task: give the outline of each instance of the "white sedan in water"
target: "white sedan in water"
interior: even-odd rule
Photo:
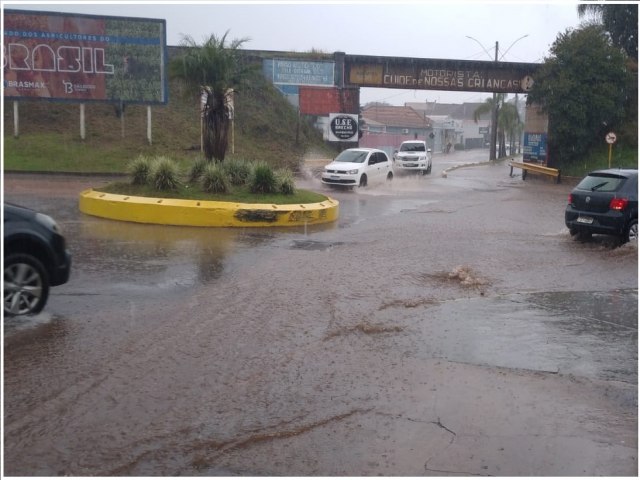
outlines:
[[[392,180],[393,176],[392,164],[385,152],[381,150],[369,148],[352,148],[343,151],[329,164],[325,166],[321,178],[322,183],[332,186],[351,187],[359,186],[364,187],[370,184],[379,183]]]

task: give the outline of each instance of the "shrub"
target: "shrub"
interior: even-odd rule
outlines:
[[[131,183],[135,185],[141,185],[146,184],[148,179],[151,167],[151,163],[150,159],[140,154],[137,158],[132,161],[129,165],[129,171],[132,175],[132,179]]]
[[[188,179],[189,183],[196,183],[201,177],[206,167],[210,163],[207,159],[203,157],[198,157],[192,164],[189,171],[189,177]]]
[[[265,163],[258,163],[254,165],[249,184],[250,191],[253,193],[265,194],[274,193],[277,191],[277,180],[273,170],[270,166]]]
[[[226,193],[229,189],[227,174],[226,173],[221,165],[214,163],[209,163],[205,168],[202,177],[202,186],[203,190],[209,193]]]
[[[179,182],[179,172],[177,164],[171,159],[167,157],[162,156],[155,159],[152,164],[149,176],[149,182],[153,188],[160,191],[173,190],[177,189]]]
[[[295,192],[295,183],[293,174],[290,170],[286,169],[278,172],[277,178],[278,180],[278,189],[280,193],[287,195],[293,195]]]
[[[224,169],[232,185],[239,186],[246,184],[251,174],[251,166],[248,162],[241,160],[232,159],[224,162]]]

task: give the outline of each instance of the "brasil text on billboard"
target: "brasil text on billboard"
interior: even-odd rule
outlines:
[[[164,20],[9,10],[5,10],[3,30],[3,61],[4,79],[3,92],[5,99],[15,99],[26,98],[84,102],[93,101],[155,104],[167,102],[166,66],[166,26]]]

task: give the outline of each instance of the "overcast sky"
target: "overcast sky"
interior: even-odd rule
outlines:
[[[4,8],[166,19],[168,46],[178,45],[184,35],[190,35],[198,42],[213,33],[219,36],[229,31],[228,39],[249,38],[243,49],[307,52],[313,49],[329,53],[340,51],[350,54],[469,60],[493,60],[497,41],[500,60],[512,62],[542,62],[559,33],[579,26],[581,21],[577,14],[577,2],[560,1],[532,2],[434,1],[410,2],[401,0],[394,2],[289,2],[285,1],[223,2],[35,2],[3,1]],[[488,94],[415,90],[375,89],[361,88],[361,104],[381,100],[398,106],[408,102],[437,101],[441,103],[482,101]]]

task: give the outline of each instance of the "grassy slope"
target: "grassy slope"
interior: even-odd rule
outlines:
[[[44,101],[24,101],[19,103],[20,138],[14,138],[13,102],[6,102],[4,113],[4,170],[75,172],[125,172],[129,162],[140,154],[151,156],[164,155],[175,159],[186,166],[200,154],[200,123],[197,99],[186,100],[176,85],[170,84],[169,103],[165,106],[152,106],[152,146],[147,142],[147,106],[127,105],[123,122],[116,115],[114,105],[91,103],[85,105],[86,137],[84,141],[80,139],[80,108],[78,104],[53,103]],[[260,76],[254,80],[251,88],[245,89],[236,96],[236,116],[234,132],[235,155],[231,155],[231,144],[227,155],[250,160],[263,160],[276,167],[288,167],[295,171],[307,151],[327,151],[320,133],[301,119],[298,140],[296,144],[297,112],[269,83]]]

